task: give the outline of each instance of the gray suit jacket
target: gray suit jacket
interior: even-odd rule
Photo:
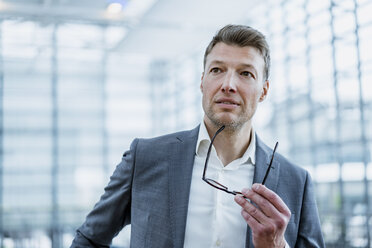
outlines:
[[[150,139],[136,139],[132,142],[130,150],[123,155],[122,161],[116,168],[105,191],[100,200],[86,218],[85,222],[78,230],[71,247],[108,247],[112,240],[125,225],[131,224],[131,247],[183,248],[191,179],[199,127],[190,131],[186,131]],[[290,163],[281,154],[276,154],[273,163],[271,171],[266,182],[266,186],[278,194],[291,210],[292,215],[286,230],[285,237],[290,247],[324,247],[320,224],[310,176],[306,171]],[[253,182],[261,182],[263,178],[273,151],[257,137],[256,142],[256,164]],[[250,230],[247,227],[246,246],[253,248]]]

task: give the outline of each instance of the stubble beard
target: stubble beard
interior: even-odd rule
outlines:
[[[217,115],[212,109],[212,107],[208,107],[208,108],[205,112],[206,115],[211,122],[217,129],[221,127],[223,125],[225,125],[225,132],[229,132],[233,133],[240,130],[249,120],[250,119],[247,113],[244,112],[239,115],[237,119],[232,119],[228,121],[221,120]]]

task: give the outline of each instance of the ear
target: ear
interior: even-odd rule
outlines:
[[[202,93],[203,91],[203,83],[204,73],[203,71],[201,76],[201,80],[200,89]]]
[[[269,88],[269,81],[267,80],[263,83],[261,95],[259,99],[259,103],[260,102],[264,101],[267,95]]]

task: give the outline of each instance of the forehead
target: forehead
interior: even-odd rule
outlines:
[[[242,47],[235,45],[229,45],[223,42],[219,42],[213,47],[211,51],[206,58],[206,67],[210,66],[213,63],[217,61],[234,65],[244,64],[248,64],[256,68],[257,70],[261,68],[262,70],[264,67],[264,59],[260,52],[257,48],[250,46],[246,46]]]

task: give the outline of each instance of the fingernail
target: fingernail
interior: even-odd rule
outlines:
[[[256,184],[251,187],[255,190],[258,190],[260,188],[259,184]]]
[[[244,194],[248,194],[249,190],[250,189],[245,188],[243,189],[242,190],[243,195]]]
[[[235,200],[239,203],[243,203],[244,202],[244,198],[241,196],[235,196]]]

